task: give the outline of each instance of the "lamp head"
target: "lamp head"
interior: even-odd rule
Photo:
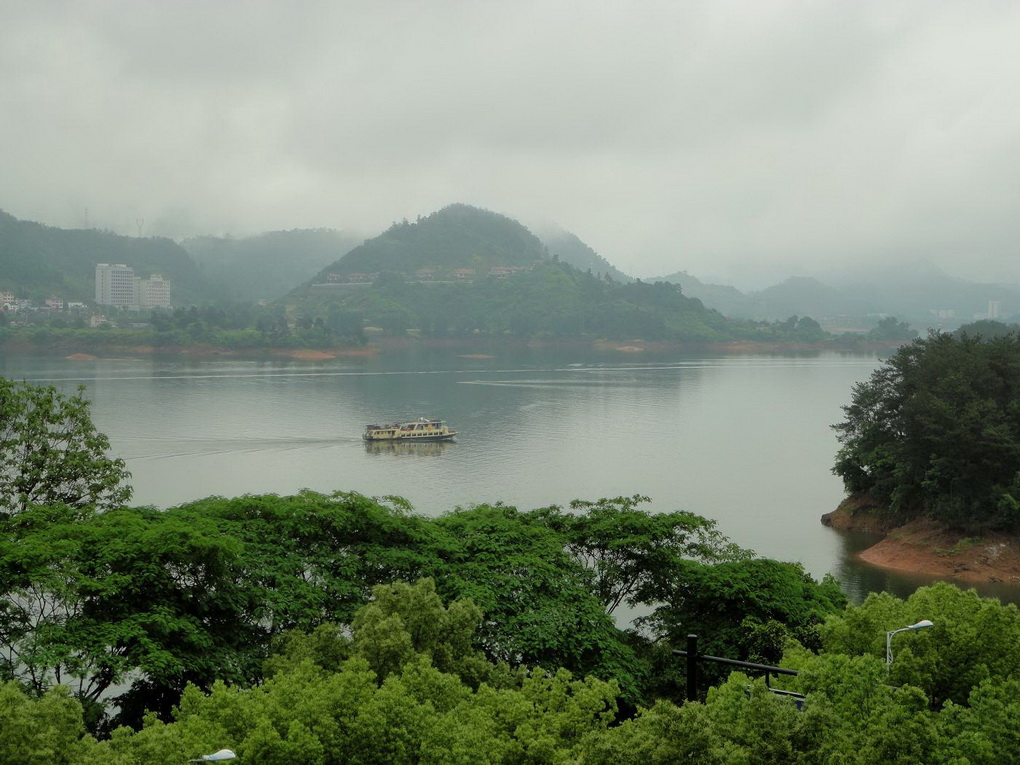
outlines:
[[[924,619],[910,626],[908,629],[917,629],[930,627],[934,626],[933,622],[927,619]]]

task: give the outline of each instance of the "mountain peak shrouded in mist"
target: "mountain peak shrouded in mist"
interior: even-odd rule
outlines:
[[[391,272],[410,274],[424,268],[464,268],[505,266],[509,267],[526,266],[549,257],[547,249],[538,238],[519,222],[501,214],[464,204],[451,204],[412,223],[405,220],[394,224],[375,238],[366,241],[329,266],[324,272],[341,274]]]

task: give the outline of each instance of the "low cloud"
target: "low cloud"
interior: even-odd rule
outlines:
[[[142,235],[246,234],[270,229],[329,226],[374,234],[396,220],[424,215],[452,202],[466,202],[527,220],[553,219],[625,271],[645,278],[680,270],[745,286],[790,276],[922,257],[966,278],[1017,281],[1015,242],[1020,241],[1020,112],[1015,95],[1020,89],[1020,5],[998,2],[750,3],[652,2],[482,4],[462,1],[365,3],[300,2],[144,3],[99,0],[87,3],[6,2],[0,34],[0,144],[4,152],[0,207],[17,216],[61,226],[92,225]]]

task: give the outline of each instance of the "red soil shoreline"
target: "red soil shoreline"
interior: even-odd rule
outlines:
[[[1020,586],[1020,538],[998,533],[973,538],[951,530],[931,520],[920,519],[896,528],[886,528],[877,518],[848,499],[836,510],[823,516],[822,522],[837,529],[886,533],[882,540],[857,555],[860,560],[884,569],[929,575],[941,579],[973,584],[999,582]]]

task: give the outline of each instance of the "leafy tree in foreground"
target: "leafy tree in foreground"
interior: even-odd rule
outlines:
[[[63,396],[53,386],[37,386],[0,377],[0,517],[7,517],[25,510],[31,504],[63,504],[73,508],[107,508],[121,506],[130,499],[131,489],[126,482],[129,477],[122,460],[108,457],[109,442],[106,436],[97,431],[89,416],[89,402],[83,397],[84,387],[79,387],[77,396]]]
[[[442,604],[428,581],[375,587],[373,601],[355,615],[351,631],[324,625],[308,636],[288,636],[265,683],[247,689],[216,682],[207,692],[188,686],[168,723],[149,716],[140,731],[121,728],[101,743],[85,734],[79,703],[59,689],[31,699],[13,682],[0,687],[0,762],[142,765],[180,761],[227,747],[248,763],[348,763],[583,763],[610,765],[665,765],[680,762],[886,765],[925,762],[959,765],[999,765],[1017,752],[1020,685],[1016,679],[1017,609],[945,585],[923,588],[905,602],[884,594],[829,620],[821,633],[824,647],[819,655],[791,643],[784,664],[800,671],[786,682],[806,696],[802,706],[769,691],[763,681],[735,672],[708,692],[705,703],[674,704],[663,700],[616,725],[617,683],[576,679],[564,670],[514,670],[490,663],[486,681],[471,683],[459,672],[441,672],[435,661],[475,659],[469,637],[478,610],[467,601]],[[885,630],[915,620],[919,613],[931,616],[937,627],[903,637],[890,675],[883,656]],[[941,684],[954,673],[961,678],[948,701]],[[978,644],[992,633],[1003,633],[986,647]],[[974,668],[961,667],[961,656],[974,660]]]
[[[508,506],[481,505],[435,518],[434,525],[446,536],[440,562],[430,571],[444,600],[470,598],[485,614],[476,639],[490,660],[549,669],[565,668],[577,674],[616,679],[631,700],[641,697],[643,666],[591,589],[591,575],[565,550],[566,539],[544,521],[544,512],[527,513]]]
[[[289,655],[274,662],[276,669],[263,685],[243,690],[216,683],[207,695],[190,685],[168,725],[150,718],[140,732],[120,728],[107,743],[83,739],[88,751],[82,762],[167,763],[229,746],[243,762],[282,763],[547,763],[576,761],[583,739],[594,730],[605,729],[615,716],[617,685],[592,679],[578,681],[565,670],[504,672],[502,681],[473,686],[435,666],[436,659],[461,661],[471,656],[470,635],[478,610],[468,601],[439,604],[429,581],[414,585],[398,584],[374,588],[375,600],[356,614],[351,635],[331,634],[346,656],[331,667],[322,654],[299,657],[308,646],[288,641]],[[428,625],[429,617],[439,617],[439,625]],[[439,634],[445,623],[451,633]],[[329,641],[317,640],[320,649]]]
[[[654,681],[656,656],[646,635],[618,629],[608,609],[620,603],[654,608],[661,627],[652,637],[682,640],[690,626],[719,641],[718,654],[739,657],[763,645],[775,646],[790,632],[802,640],[832,597],[794,566],[750,560],[720,537],[710,521],[688,513],[653,514],[637,507],[640,498],[576,502],[568,513],[554,507],[525,512],[499,505],[467,508],[433,519],[412,515],[403,501],[341,492],[327,495],[306,491],[294,496],[213,497],[171,509],[119,508],[87,515],[62,505],[31,506],[0,540],[0,670],[40,693],[58,683],[67,684],[87,708],[87,723],[94,732],[112,688],[130,686],[115,699],[121,723],[139,726],[147,709],[168,720],[188,682],[207,691],[217,679],[244,687],[263,681],[269,649],[290,631],[308,632],[303,655],[350,656],[343,641],[330,640],[330,624],[351,625],[365,637],[363,654],[373,668],[401,666],[406,656],[427,654],[438,670],[456,675],[473,688],[491,679],[481,660],[617,681],[621,703],[633,706],[677,689]],[[386,583],[424,578],[435,583],[430,595]],[[475,606],[443,609],[440,602],[469,598]],[[392,642],[405,629],[412,637],[408,645]],[[468,633],[472,652],[464,653]]]
[[[631,606],[662,601],[674,580],[683,574],[690,561],[712,562],[750,557],[751,553],[732,544],[716,529],[714,521],[687,511],[660,513],[641,510],[639,504],[651,501],[646,497],[636,495],[632,497],[603,498],[593,502],[577,500],[570,503],[571,514],[554,507],[534,512],[545,523],[566,536],[568,550],[593,576],[595,594],[610,614],[625,603]]]
[[[28,765],[77,765],[94,750],[95,741],[85,737],[80,704],[70,696],[65,688],[56,688],[38,697],[32,698],[26,695],[16,682],[0,683],[0,762]]]
[[[819,629],[823,650],[827,653],[884,657],[886,633],[925,619],[931,620],[935,626],[895,636],[893,646],[894,658],[889,677],[894,684],[908,683],[923,690],[935,709],[947,701],[965,705],[971,692],[985,679],[1013,677],[1020,671],[1020,612],[1014,604],[1003,605],[996,599],[982,598],[973,590],[963,590],[944,582],[920,588],[904,601],[886,593],[873,593],[859,606],[849,606],[843,615],[831,618]]]
[[[185,519],[149,508],[120,508],[80,519],[71,508],[34,506],[18,516],[18,535],[0,539],[0,584],[4,606],[0,612],[0,668],[38,694],[58,683],[67,686],[87,707],[90,725],[95,725],[108,691],[116,685],[131,681],[133,687],[120,698],[121,713],[129,716],[139,695],[142,709],[169,710],[188,680],[207,686],[217,679],[244,683],[256,676],[263,657],[258,620],[258,591],[247,586],[240,563],[238,540],[224,535],[210,519]]]
[[[689,562],[684,573],[674,580],[667,595],[649,616],[637,619],[637,623],[652,636],[657,650],[652,653],[657,683],[651,693],[668,698],[681,698],[683,683],[681,662],[671,655],[671,649],[684,648],[687,634],[698,634],[700,652],[728,658],[775,664],[782,660],[784,649],[791,639],[812,649],[820,647],[818,630],[827,617],[842,611],[847,601],[835,580],[828,576],[818,583],[798,564],[765,559],[747,559],[708,564]],[[704,677],[718,681],[726,676],[729,670],[709,665],[703,668]]]

